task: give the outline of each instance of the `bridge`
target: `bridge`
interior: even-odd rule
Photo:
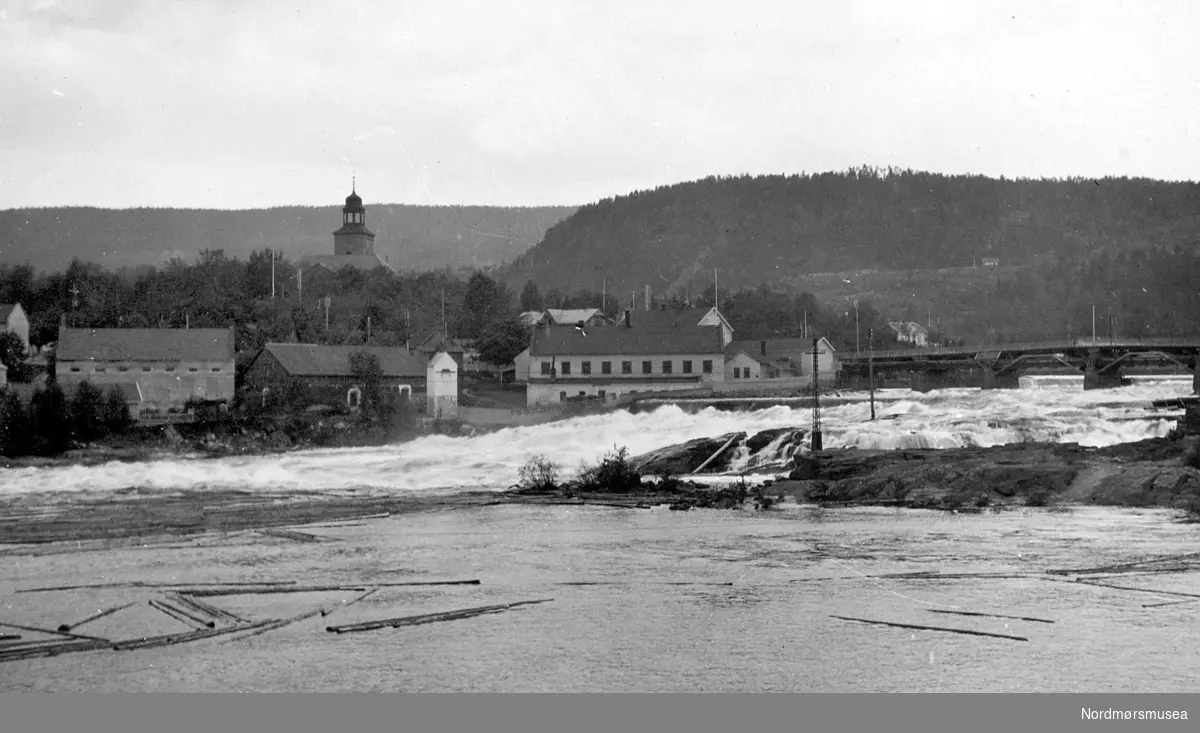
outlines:
[[[1109,388],[1129,383],[1128,376],[1154,374],[1192,374],[1194,391],[1200,394],[1200,337],[1163,339],[1086,339],[879,351],[872,356],[865,352],[840,358],[842,373],[841,382],[849,386],[866,386],[873,363],[876,386],[890,386],[901,380],[915,390],[949,387],[1009,388],[1018,386],[1020,376],[1030,374],[1075,374],[1083,376],[1085,389]]]

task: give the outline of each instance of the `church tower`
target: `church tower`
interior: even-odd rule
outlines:
[[[345,200],[345,205],[343,209],[343,223],[340,229],[334,232],[334,255],[375,255],[374,242],[375,234],[365,227],[365,209],[360,198],[356,193],[354,184],[352,186],[352,192]]]

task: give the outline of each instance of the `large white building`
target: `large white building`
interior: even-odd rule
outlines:
[[[620,326],[589,328],[542,326],[533,331],[528,359],[527,404],[531,406],[557,403],[586,397],[610,400],[631,393],[660,392],[701,388],[725,379],[722,330],[709,326],[690,325],[666,328],[654,327],[631,327],[627,320]]]

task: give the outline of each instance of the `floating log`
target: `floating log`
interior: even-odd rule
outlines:
[[[202,628],[212,628],[216,625],[211,621],[199,619],[173,606],[154,600],[150,600],[149,605],[154,608],[175,619],[187,625],[197,625]]]
[[[157,583],[138,581],[126,581],[124,582],[28,588],[16,590],[15,593],[26,593],[111,588],[179,588],[197,586],[257,586],[294,585],[297,581],[261,581],[228,583],[214,582],[166,583]]]
[[[236,624],[249,623],[247,619],[210,604],[204,602],[182,593],[174,592],[170,597],[178,603],[182,604],[200,613],[205,614],[216,620],[221,620]]]
[[[55,656],[60,654],[104,649],[110,646],[110,642],[103,640],[83,640],[85,641],[64,642],[48,645],[43,645],[7,651],[0,655],[0,662],[14,661],[33,658]]]
[[[327,586],[292,586],[288,587],[266,586],[235,588],[192,588],[182,589],[178,592],[194,597],[205,597],[250,594],[274,594],[335,591],[366,591],[367,587],[359,586],[331,585]]]
[[[373,630],[388,627],[396,628],[402,626],[407,626],[466,618],[474,616],[501,612],[525,605],[530,605],[548,602],[554,599],[539,599],[534,600],[461,609],[450,611],[387,619],[347,625],[327,627],[327,631],[335,633],[342,633]]]
[[[1143,608],[1149,608],[1183,604],[1194,603],[1200,601],[1200,598],[1183,598],[1178,600],[1160,602],[1142,605]]]
[[[987,617],[1002,618],[1044,623],[1053,624],[1054,620],[1043,619],[1034,617],[1028,617],[1012,615],[978,612],[962,611],[931,609],[926,609],[931,612],[935,613],[982,617]]]
[[[831,615],[832,618],[862,623],[920,630],[928,630],[979,636],[1002,638],[1023,641],[1030,641],[1025,637],[1017,636],[970,630],[899,623]]]
[[[137,602],[133,602],[110,608],[97,613],[73,624],[61,624],[58,628],[58,632],[69,632],[73,629],[96,620],[133,606]]]
[[[872,574],[791,579],[789,582],[813,582],[835,580],[887,579],[930,580],[955,579],[1014,579],[1033,578],[1042,579],[1042,576],[1025,573],[941,573],[935,571],[920,571],[911,573],[881,574]]]
[[[268,622],[260,627],[244,635],[235,637],[227,641],[239,641],[282,628],[293,623],[312,617],[319,613],[324,615],[324,609],[316,609],[287,619],[275,620]]]
[[[133,640],[110,642],[111,648],[115,651],[121,651],[161,647],[190,642],[253,629],[273,623],[273,619],[246,625],[226,627],[221,629],[204,629],[178,634],[170,634]]]
[[[661,585],[684,586],[733,586],[734,582],[714,582],[692,581],[653,581],[641,583],[630,581],[567,581],[555,583],[556,585],[573,586],[606,586],[629,585],[653,585],[657,584]]]
[[[1162,595],[1166,595],[1200,599],[1200,594],[1166,590],[1151,589],[1117,585],[1094,582],[1081,579],[1074,581],[1076,584],[1139,592]]]
[[[715,452],[691,473],[694,474],[699,474],[711,463],[726,450],[737,440],[745,437],[745,433],[739,433],[730,438]]]
[[[480,585],[481,581],[477,579],[469,580],[437,581],[401,581],[393,582],[371,583],[372,586],[380,587],[429,586],[458,585]],[[363,588],[349,589],[350,590],[364,590]]]
[[[376,587],[371,589],[349,601],[338,605],[328,610],[320,609],[320,613],[322,617],[328,616],[330,614],[335,610],[352,605],[364,599],[380,590]]]
[[[1145,560],[1121,564],[1074,569],[1047,569],[1045,573],[1056,575],[1080,575],[1116,572],[1126,569],[1137,569],[1146,564],[1182,560],[1194,558],[1200,558],[1200,553],[1187,553],[1176,555],[1164,556]]]
[[[260,534],[307,543],[315,543],[319,542],[332,541],[331,538],[322,537],[317,535],[297,531],[271,528],[273,529],[262,529],[258,530]]]
[[[108,641],[100,637],[84,635],[61,631],[54,629],[45,629],[36,627],[26,626],[5,622],[0,622],[0,626],[38,633],[61,636],[81,640]]]
[[[21,635],[7,634],[0,634],[0,641],[6,641],[19,640],[22,638]]]

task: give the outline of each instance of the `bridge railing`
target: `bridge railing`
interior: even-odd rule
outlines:
[[[981,352],[997,352],[1046,351],[1076,349],[1084,347],[1137,348],[1151,347],[1200,349],[1200,338],[1094,339],[1076,339],[1051,341],[971,344],[949,347],[931,347],[915,349],[903,349],[876,351],[874,357],[878,361],[926,356],[972,356]],[[841,355],[838,360],[843,363],[865,363],[870,359],[868,354],[861,352],[857,355]]]

